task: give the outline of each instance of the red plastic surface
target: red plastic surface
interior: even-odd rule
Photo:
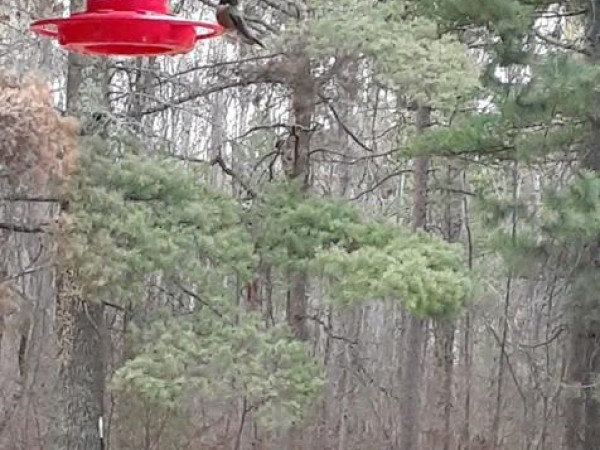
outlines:
[[[43,19],[32,23],[31,30],[43,36],[58,39],[60,45],[71,51],[92,55],[141,56],[152,56],[187,53],[192,50],[197,41],[217,37],[225,31],[217,24],[182,19],[169,14],[167,0],[88,0],[86,12],[72,14],[71,17]]]

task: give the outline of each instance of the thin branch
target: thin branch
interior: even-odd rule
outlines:
[[[500,337],[491,325],[487,324],[486,327],[490,332],[501,349],[502,356],[506,363],[516,388],[525,406],[527,404],[527,400],[518,379],[511,362],[508,354],[506,350],[505,346],[502,345],[502,341]]]
[[[468,196],[473,196],[477,195],[474,192],[465,190],[463,189],[447,187],[436,187],[436,189],[442,192],[446,192],[454,194],[460,194]]]
[[[102,302],[104,305],[120,311],[125,311],[126,309],[124,307],[108,301],[102,301]]]
[[[184,70],[171,74],[153,69],[126,66],[121,62],[116,62],[110,67],[118,70],[128,72],[149,73],[161,81],[169,82],[171,80],[202,70],[212,70],[223,67],[230,66],[237,66],[243,63],[256,62],[261,60],[270,59],[283,55],[283,53],[273,53],[268,55],[261,55],[245,58],[232,60],[220,61],[213,63],[194,66]]]
[[[316,315],[312,316],[305,316],[305,318],[315,322],[321,326],[329,337],[333,339],[342,341],[348,343],[352,345],[358,345],[358,341],[349,338],[341,335],[334,334],[329,325],[319,317]]]
[[[406,173],[412,172],[412,169],[404,169],[392,173],[386,176],[377,182],[372,186],[364,191],[361,192],[352,198],[350,199],[353,201],[358,200],[365,195],[371,193],[380,186],[387,181],[392,178],[400,175]]]
[[[55,267],[55,264],[46,264],[44,265],[38,266],[23,270],[15,274],[9,276],[2,280],[0,281],[3,282],[13,280],[44,270],[49,269]]]
[[[45,203],[60,203],[61,200],[59,198],[47,197],[36,197],[20,196],[16,196],[4,197],[0,197],[0,201],[18,202]]]
[[[255,172],[261,164],[262,165],[270,156],[275,156],[275,158],[280,155],[281,151],[280,148],[276,148],[276,149],[267,153],[260,158],[255,164],[253,168],[252,172]]]
[[[547,19],[548,18],[558,18],[571,17],[583,15],[588,13],[589,9],[585,8],[579,10],[564,12],[565,13],[554,12],[550,12],[546,10],[542,10],[538,17]]]
[[[257,194],[255,190],[251,188],[249,184],[245,181],[235,172],[229,167],[223,159],[221,155],[217,155],[216,157],[211,160],[207,160],[196,158],[191,158],[179,155],[172,154],[171,157],[187,162],[193,163],[206,164],[212,166],[218,165],[222,170],[234,180],[240,184],[244,190],[248,193],[251,198],[256,198]]]
[[[175,282],[174,284],[180,289],[187,295],[193,298],[200,303],[208,308],[212,312],[220,318],[225,319],[224,314],[212,305],[207,301],[203,299],[197,294],[191,290],[182,285],[181,283]],[[164,291],[167,291],[163,288],[158,288]]]
[[[399,151],[398,149],[393,149],[388,151],[380,153],[367,155],[352,159],[348,160],[340,159],[342,160],[337,160],[333,159],[323,160],[323,162],[340,164],[353,165],[363,161],[370,161],[377,158],[388,157]],[[311,155],[317,153],[327,153],[342,157],[343,158],[349,158],[349,155],[341,152],[325,148],[315,148],[308,153]]]
[[[375,151],[369,147],[360,140],[347,126],[341,119],[339,115],[331,103],[324,99],[326,102],[329,109],[332,113],[334,117],[339,124],[345,132],[349,135],[352,140],[362,148],[367,151],[372,153]]]
[[[230,168],[226,164],[221,155],[219,155],[213,159],[212,165],[217,165],[228,175],[233,179],[237,181],[246,191],[254,199],[258,194]]]
[[[29,233],[33,234],[38,233],[51,233],[47,229],[43,228],[49,224],[42,224],[35,226],[21,225],[6,223],[0,223],[0,230],[2,230],[23,233]]]
[[[518,346],[523,348],[534,349],[541,347],[546,346],[550,344],[555,340],[565,331],[565,327],[560,327],[556,332],[545,341],[539,343],[533,344],[523,344],[517,343]]]
[[[270,0],[260,0],[261,2],[282,13],[290,17],[293,17],[299,19],[301,15],[300,10],[296,4],[292,2],[286,1],[285,4],[295,11],[293,12],[284,8],[275,2]]]
[[[538,30],[534,28],[534,33],[538,38],[546,43],[565,50],[574,51],[578,53],[582,54],[586,56],[591,56],[591,52],[586,49],[571,43],[566,43],[559,40],[543,34]]]
[[[166,101],[159,105],[148,108],[141,112],[141,116],[163,112],[171,108],[191,101],[203,97],[228,89],[242,86],[244,83],[240,81],[236,81],[234,82],[227,83],[220,85],[212,86],[203,90],[190,93],[169,101]]]
[[[366,386],[370,385],[372,386],[382,393],[387,397],[397,401],[401,401],[399,397],[393,394],[391,390],[384,387],[376,383],[376,381],[362,364],[357,361],[356,364],[359,373],[363,375],[367,378],[367,383],[359,377],[356,377]]]
[[[176,107],[185,103],[225,90],[238,87],[244,87],[261,83],[281,83],[281,80],[266,75],[251,79],[245,80],[241,79],[218,85],[214,85],[202,90],[189,93],[172,100],[163,102],[162,104],[148,108],[141,112],[141,116],[163,112],[173,107]]]

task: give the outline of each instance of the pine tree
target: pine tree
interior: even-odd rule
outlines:
[[[598,257],[597,196],[594,186],[597,182],[598,160],[596,119],[597,99],[593,92],[598,81],[597,58],[597,19],[592,12],[598,2],[592,2],[587,12],[588,48],[548,37],[539,31],[535,22],[552,2],[514,1],[474,3],[469,1],[421,2],[425,11],[447,30],[459,30],[466,40],[471,35],[489,35],[497,39],[486,48],[491,57],[484,78],[486,90],[493,99],[493,112],[458,115],[450,127],[433,131],[412,142],[412,154],[465,155],[511,164],[512,160],[524,166],[541,163],[550,155],[574,154],[579,162],[573,183],[561,193],[548,192],[545,197],[546,218],[541,230],[530,224],[528,208],[515,198],[495,199],[490,197],[484,184],[480,185],[481,205],[487,216],[486,225],[495,227],[494,237],[489,242],[504,258],[510,277],[534,275],[541,262],[560,261],[571,288],[567,309],[571,338],[567,378],[579,388],[569,388],[564,449],[591,449],[600,446],[598,407],[592,384],[599,370],[594,356],[598,309],[593,288]],[[557,15],[582,14],[579,3],[573,2]],[[511,231],[510,216],[518,220],[518,226]],[[560,251],[576,257],[561,261]],[[540,45],[549,50],[543,56],[538,50]],[[497,436],[495,446],[503,444]]]

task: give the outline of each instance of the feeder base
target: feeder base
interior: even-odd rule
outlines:
[[[217,37],[225,30],[217,24],[184,20],[171,15],[150,12],[128,11],[103,11],[78,13],[66,18],[57,18],[38,20],[31,25],[31,30],[43,36],[57,38],[61,46],[71,51],[89,55],[116,56],[155,56],[188,53],[193,49],[197,41]]]

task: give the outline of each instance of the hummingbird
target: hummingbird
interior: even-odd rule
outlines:
[[[236,40],[240,39],[247,44],[252,45],[256,44],[264,48],[266,48],[261,41],[252,35],[243,17],[242,13],[238,8],[239,0],[219,0],[216,13],[216,18],[218,23],[227,30],[226,32],[230,37],[234,37]]]

